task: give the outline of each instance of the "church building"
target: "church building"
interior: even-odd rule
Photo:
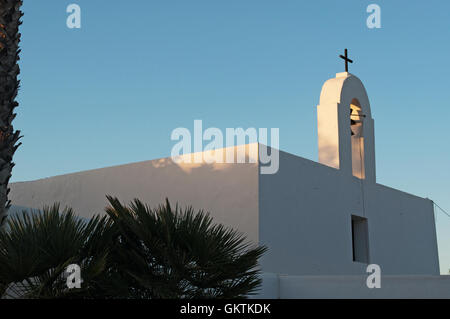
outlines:
[[[10,197],[13,204],[22,207],[38,208],[56,202],[72,207],[80,216],[87,217],[102,212],[107,204],[105,194],[116,196],[125,203],[137,198],[153,206],[162,203],[166,197],[174,204],[189,206],[210,212],[215,221],[232,227],[243,233],[253,242],[267,246],[268,250],[260,262],[265,273],[305,276],[326,276],[365,275],[368,264],[378,264],[383,275],[409,275],[416,276],[439,275],[439,266],[433,201],[376,183],[374,122],[368,96],[361,80],[353,74],[342,72],[325,82],[320,93],[320,101],[317,107],[319,160],[316,162],[279,150],[279,171],[275,174],[260,174],[259,144],[238,146],[233,149],[245,148],[248,157],[257,159],[255,163],[228,164],[224,163],[174,163],[172,157],[80,172],[32,181],[12,183]]]

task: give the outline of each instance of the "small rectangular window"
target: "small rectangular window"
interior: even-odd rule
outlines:
[[[369,263],[369,256],[368,231],[368,227],[367,218],[360,217],[358,216],[352,215],[351,218],[352,242],[353,262]]]

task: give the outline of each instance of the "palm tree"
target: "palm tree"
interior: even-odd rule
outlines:
[[[245,241],[245,237],[233,230],[218,224],[213,224],[210,216],[202,211],[195,213],[191,207],[181,211],[178,207],[172,208],[167,200],[165,204],[153,210],[137,199],[128,207],[123,206],[118,199],[108,196],[110,206],[105,210],[113,220],[119,235],[115,238],[113,254],[119,277],[125,278],[131,288],[125,294],[132,298],[241,298],[253,293],[261,283],[257,266],[258,260],[267,249],[263,247],[254,247]]]
[[[20,84],[18,78],[20,71],[18,63],[20,50],[19,49],[20,36],[19,29],[21,22],[20,20],[23,14],[20,9],[22,5],[22,0],[0,0],[0,228],[6,219],[7,212],[11,204],[8,198],[9,189],[8,185],[14,163],[11,161],[16,150],[21,145],[17,143],[20,138],[20,131],[14,131],[12,122],[16,115],[13,110],[18,106],[16,98]]]
[[[111,288],[107,269],[109,244],[114,230],[106,215],[102,218],[95,216],[88,222],[75,216],[72,210],[67,208],[61,212],[57,204],[56,204],[51,207],[44,207],[43,211],[24,212],[20,215],[9,217],[4,227],[0,232],[0,297],[9,298],[89,298],[107,296]],[[81,267],[82,283],[80,288],[69,289],[67,285],[67,278],[66,267],[71,264],[76,264]]]
[[[128,207],[123,206],[116,198],[108,197],[110,204],[104,217],[95,216],[88,221],[75,216],[69,207],[60,212],[59,206],[45,207],[42,211],[24,212],[20,215],[10,216],[0,234],[0,297],[7,298],[240,298],[254,293],[260,284],[258,262],[266,247],[252,247],[240,233],[219,224],[213,224],[210,216],[202,211],[195,213],[191,207],[181,211],[178,207],[172,208],[168,202],[152,210],[137,199]],[[66,267],[71,264],[80,265],[82,282],[81,288],[68,289]]]

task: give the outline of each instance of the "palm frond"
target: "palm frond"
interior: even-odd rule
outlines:
[[[106,259],[108,255],[110,239],[113,233],[112,222],[106,217],[94,216],[91,220],[86,221],[76,216],[71,208],[65,208],[61,211],[58,203],[38,211],[26,212],[9,218],[5,227],[0,233],[0,283],[4,293],[8,294],[12,292],[16,297],[31,298],[44,298],[67,297],[84,293],[85,289],[77,290],[68,290],[66,283],[66,267],[73,263],[80,265],[84,282],[95,281],[103,272],[106,267]],[[92,286],[86,285],[87,290],[88,286],[92,291]]]
[[[219,224],[214,224],[211,216],[203,211],[196,212],[190,207],[183,210],[177,206],[173,207],[168,202],[153,209],[136,199],[127,207],[121,204],[117,198],[107,196],[110,204],[105,210],[120,231],[116,241],[116,249],[114,253],[118,267],[124,276],[133,283],[134,297],[171,298],[220,298],[243,297],[254,292],[260,286],[258,260],[267,249],[263,247],[258,247],[247,242],[244,236],[236,231]]]

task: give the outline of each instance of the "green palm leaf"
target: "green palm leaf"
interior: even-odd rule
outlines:
[[[80,296],[87,296],[97,286],[90,283],[103,275],[103,271],[106,267],[109,248],[109,242],[113,232],[112,226],[107,216],[101,217],[95,216],[88,223],[75,215],[73,211],[69,208],[60,211],[59,205],[55,204],[51,207],[44,207],[42,211],[24,212],[8,219],[4,230],[0,232],[0,281],[3,293],[16,298],[46,298]],[[66,267],[73,263],[80,265],[83,279],[86,284],[80,289],[68,289],[66,283]]]
[[[116,239],[115,259],[122,275],[132,282],[132,298],[229,298],[244,297],[256,291],[260,284],[258,265],[258,260],[267,249],[263,247],[255,247],[246,241],[244,236],[229,228],[214,224],[210,215],[202,211],[196,212],[191,208],[181,210],[177,205],[174,209],[168,202],[152,210],[137,199],[128,207],[123,206],[118,199],[108,196],[110,205],[106,210],[121,234]]]

